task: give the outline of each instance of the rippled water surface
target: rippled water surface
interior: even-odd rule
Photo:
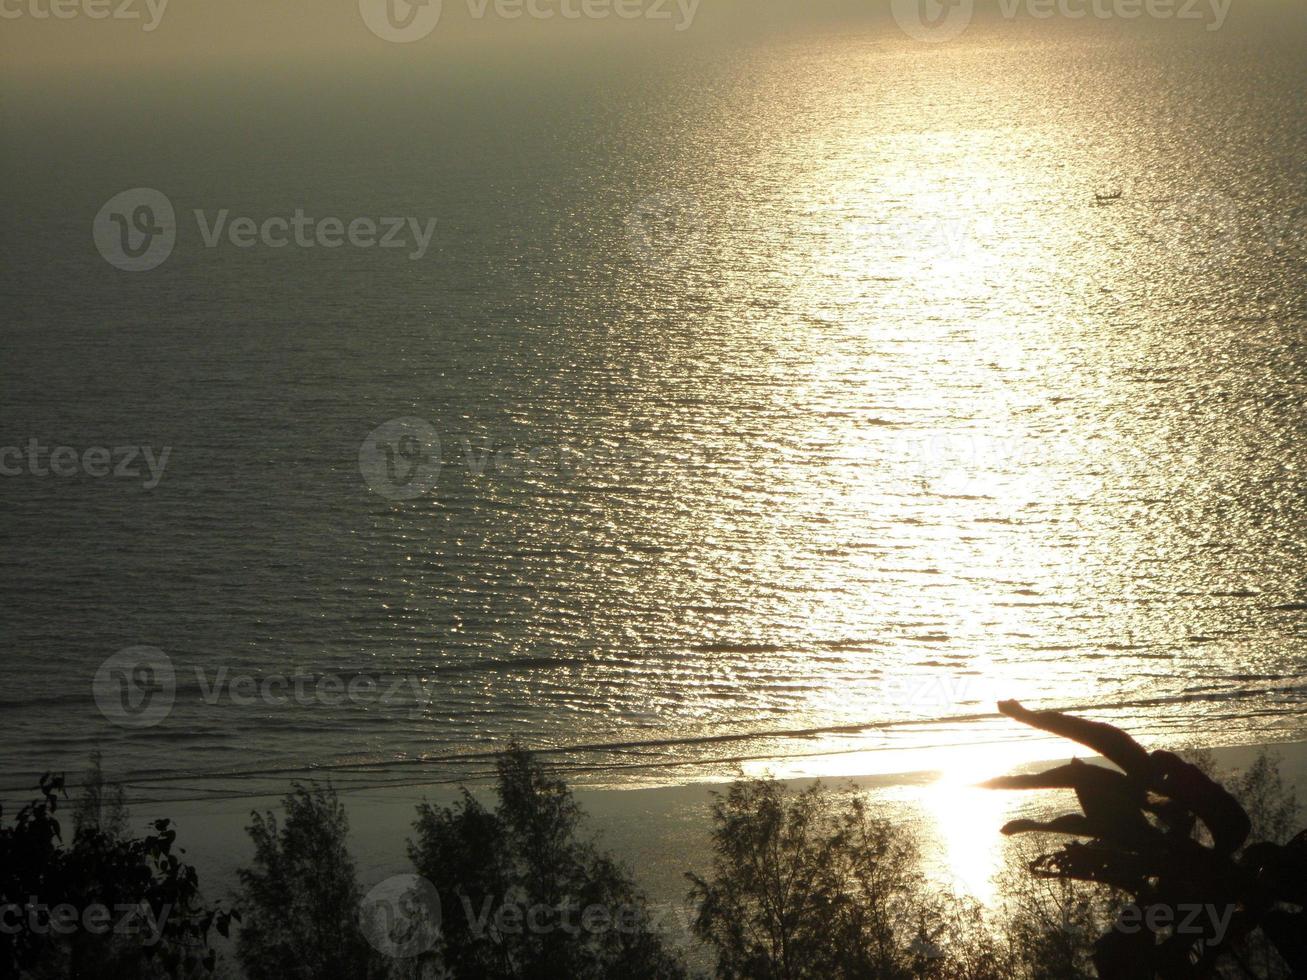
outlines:
[[[3,788],[26,786],[33,764],[77,768],[91,748],[140,780],[342,764],[366,779],[457,776],[512,736],[538,747],[617,746],[571,756],[609,781],[678,780],[729,771],[724,759],[771,758],[785,771],[875,771],[882,749],[983,743],[1019,736],[986,716],[996,696],[1092,710],[1154,739],[1218,745],[1302,736],[1307,670],[1307,496],[1305,492],[1307,65],[1295,38],[1271,45],[1189,31],[1145,37],[985,35],[943,47],[846,34],[513,70],[431,67],[419,76],[207,83],[189,91],[21,91],[6,102],[3,445],[172,447],[161,482],[83,476],[2,478]],[[205,248],[192,213],[433,217],[431,251]],[[122,274],[97,255],[88,229],[109,196],[139,185],[163,190],[178,208],[176,252],[154,273]],[[179,681],[172,713],[148,730],[110,724],[90,695],[97,666],[136,644],[165,650]],[[426,420],[440,439],[443,465],[431,491],[407,502],[373,492],[360,474],[359,447],[377,426],[403,416]],[[289,675],[313,692],[323,674],[377,680],[377,691],[287,704],[205,693],[235,677]]]

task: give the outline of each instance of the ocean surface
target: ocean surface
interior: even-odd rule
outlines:
[[[1005,745],[1026,735],[992,716],[996,697],[1088,711],[1156,743],[1232,745],[1307,736],[1307,63],[1300,16],[1287,31],[980,29],[943,46],[894,33],[838,30],[566,57],[189,78],[62,76],[9,86],[3,102],[0,417],[1,542],[0,798],[22,799],[43,769],[79,770],[95,749],[135,797],[191,797],[277,787],[308,768],[360,784],[474,777],[510,739],[550,750],[582,780],[634,786],[726,776],[741,759],[790,773],[875,772],[897,750]],[[205,245],[216,216],[288,219],[435,218],[429,247],[393,248]],[[153,271],[125,272],[102,257],[91,232],[106,201],[131,188],[157,189],[176,208],[176,246]],[[77,451],[69,476],[30,472],[31,441]]]

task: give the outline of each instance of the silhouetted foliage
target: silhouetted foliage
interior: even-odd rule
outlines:
[[[1307,971],[1307,830],[1283,844],[1263,840],[1246,846],[1254,824],[1243,805],[1200,767],[1166,751],[1147,752],[1119,728],[1054,712],[1033,712],[1011,701],[999,703],[1000,711],[1024,723],[1080,742],[1119,767],[1121,772],[1078,761],[1043,773],[999,778],[988,783],[995,788],[1069,788],[1075,790],[1083,812],[1044,822],[1017,820],[1003,827],[1003,833],[1045,832],[1087,838],[1036,858],[1028,867],[1038,877],[1092,882],[1118,889],[1133,899],[1116,923],[1095,942],[1093,959],[1101,980],[1188,980],[1222,975],[1226,968],[1257,976],[1240,958],[1240,950],[1259,929],[1296,974]],[[1287,818],[1285,812],[1271,810],[1265,830]],[[1266,786],[1266,775],[1251,775],[1252,785]]]
[[[1023,847],[1013,858],[1015,866],[1002,880],[1003,903],[1002,940],[1011,950],[1012,980],[1099,980],[1092,958],[1095,940],[1111,926],[1125,900],[1118,891],[1068,879],[1037,877],[1028,874],[1027,865],[1037,857],[1039,851],[1032,847]]]
[[[1064,878],[1034,877],[1026,868],[1039,854],[1037,847],[1022,847],[1014,857],[1018,866],[1002,882],[1005,912],[1002,939],[1012,947],[1013,980],[1099,980],[1092,960],[1096,940],[1113,926],[1120,910],[1130,899],[1125,893],[1101,885]],[[1293,792],[1281,776],[1278,758],[1264,750],[1246,770],[1233,774],[1219,774],[1213,754],[1205,749],[1182,752],[1185,759],[1228,787],[1248,813],[1252,827],[1249,840],[1284,840],[1299,823],[1300,808]],[[1236,957],[1219,972],[1220,976],[1282,980],[1290,976],[1288,968],[1260,930],[1236,942]]]
[[[963,902],[948,903],[931,896],[920,871],[915,846],[908,830],[871,815],[861,794],[834,796],[820,784],[795,794],[773,780],[739,781],[714,802],[713,867],[711,881],[691,874],[691,898],[700,904],[694,932],[717,952],[716,976],[722,980],[839,980],[846,978],[1007,977],[1006,956],[977,925],[978,914]]]
[[[387,976],[388,966],[365,940],[357,922],[361,897],[353,861],[347,849],[348,820],[332,786],[296,784],[283,801],[285,820],[280,824],[273,813],[254,814],[247,830],[255,846],[254,866],[240,869],[242,922],[238,937],[238,956],[248,980],[362,980]]]
[[[581,836],[582,813],[565,783],[546,772],[528,753],[515,746],[498,760],[498,806],[490,811],[467,792],[453,807],[421,806],[410,854],[417,871],[436,887],[443,912],[441,938],[426,960],[455,976],[502,980],[603,980],[627,977],[672,980],[685,976],[684,965],[667,947],[652,918],[646,900],[616,861]]]
[[[1289,840],[1293,834],[1293,829],[1301,825],[1301,808],[1292,787],[1286,784],[1281,774],[1279,757],[1264,749],[1246,769],[1229,775],[1219,774],[1212,753],[1204,751],[1185,753],[1186,758],[1212,777],[1224,782],[1249,815],[1251,827],[1248,842],[1234,857],[1241,860],[1244,851],[1260,842]],[[1289,967],[1261,929],[1233,939],[1228,962],[1218,964],[1218,975],[1241,978],[1251,976],[1264,980],[1286,980],[1291,976]]]
[[[153,834],[138,839],[111,835],[92,822],[84,824],[70,845],[65,845],[57,815],[59,796],[66,796],[63,777],[46,774],[40,781],[41,798],[20,810],[12,826],[0,825],[0,908],[8,919],[0,933],[0,977],[64,977],[91,980],[146,980],[161,977],[189,977],[212,971],[216,955],[207,942],[212,926],[225,934],[230,914],[201,906],[197,873],[174,854],[176,834],[167,819],[153,821]]]
[[[74,809],[74,822],[75,834],[97,830],[112,838],[120,838],[126,835],[129,817],[122,786],[108,781],[103,770],[101,752],[92,753],[90,765],[84,775]]]

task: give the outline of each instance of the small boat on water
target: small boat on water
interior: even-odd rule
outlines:
[[[1095,199],[1098,204],[1119,200],[1123,197],[1123,190],[1119,189],[1106,194],[1099,193],[1095,193]]]

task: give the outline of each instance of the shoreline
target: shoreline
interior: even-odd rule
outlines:
[[[984,877],[998,867],[1002,823],[1017,816],[1046,816],[1075,808],[1074,798],[1064,791],[1009,792],[978,789],[974,784],[1004,772],[1031,771],[1065,763],[1072,755],[1045,754],[1013,765],[970,763],[963,769],[922,768],[888,773],[777,777],[789,787],[800,789],[819,781],[835,788],[848,786],[872,795],[874,808],[889,819],[910,821],[919,835],[924,869],[933,881],[986,900]],[[572,786],[585,818],[585,829],[634,872],[636,880],[655,905],[680,903],[684,896],[684,873],[708,870],[712,793],[729,786],[729,779],[640,788]],[[203,801],[173,801],[130,806],[133,827],[159,817],[171,818],[187,861],[196,867],[209,900],[228,900],[236,882],[236,871],[252,858],[252,846],[245,831],[252,810],[276,812],[290,781],[278,793]],[[364,892],[389,876],[413,872],[406,853],[419,803],[447,805],[460,795],[459,785],[437,784],[358,788],[336,785],[350,821],[349,845]],[[1283,777],[1307,804],[1307,740],[1211,748],[1220,770],[1241,770],[1265,750],[1280,756]],[[489,782],[468,784],[470,793],[482,800],[493,795]]]
[[[992,746],[1007,758],[1022,762],[1037,734],[1016,731],[992,706],[1004,693],[993,689],[983,698],[949,703],[967,710],[953,714],[930,713],[900,717],[887,708],[878,719],[804,727],[772,726],[743,722],[715,732],[641,731],[637,729],[574,732],[569,740],[549,731],[540,732],[524,746],[566,776],[573,785],[602,788],[653,788],[723,780],[723,772],[772,770],[786,776],[871,774],[934,767],[932,752],[952,757],[982,744]],[[196,767],[158,768],[157,760],[140,769],[135,753],[110,738],[40,760],[43,768],[77,777],[91,752],[104,750],[113,778],[142,803],[189,802],[219,798],[276,796],[293,780],[331,779],[339,784],[369,788],[474,783],[493,774],[493,759],[506,743],[495,739],[446,744],[417,753],[400,749],[385,754],[374,746],[315,760],[312,752],[230,755],[245,764],[212,766],[191,757]],[[1221,715],[1135,715],[1136,711],[1202,701],[1211,709],[1219,700],[1258,698],[1271,693],[1307,694],[1307,686],[1296,677],[1291,683],[1235,691],[1057,705],[1057,709],[1125,726],[1142,742],[1184,747],[1210,738],[1209,728]],[[1305,739],[1300,699],[1292,699],[1238,718],[1245,723],[1223,733],[1234,745]],[[11,766],[0,777],[0,805],[10,809],[23,805],[39,774]],[[149,731],[149,739],[167,747],[170,736],[164,731]],[[184,743],[178,743],[175,751],[188,758]]]

